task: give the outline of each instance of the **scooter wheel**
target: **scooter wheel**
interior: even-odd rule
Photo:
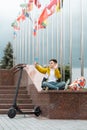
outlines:
[[[10,118],[14,118],[16,115],[16,109],[12,107],[12,108],[9,109],[8,114],[9,119]]]
[[[37,117],[38,116],[41,114],[41,111],[39,106],[38,106],[34,108],[34,113]]]

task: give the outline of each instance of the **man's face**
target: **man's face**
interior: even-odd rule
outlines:
[[[53,69],[55,67],[56,63],[52,61],[49,62],[49,67]]]

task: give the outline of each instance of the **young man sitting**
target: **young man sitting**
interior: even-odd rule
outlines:
[[[40,72],[44,74],[45,74],[45,78],[46,80],[42,82],[42,88],[45,90],[51,89],[52,91],[52,89],[57,90],[61,90],[65,89],[65,82],[64,81],[58,82],[58,81],[61,77],[61,76],[60,72],[58,68],[58,64],[56,59],[51,59],[49,62],[49,63],[48,67],[43,67],[37,63],[35,63],[35,68]]]

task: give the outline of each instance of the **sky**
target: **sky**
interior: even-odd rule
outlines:
[[[3,0],[1,1],[0,2],[0,44],[4,43],[2,44],[5,44],[9,39],[10,41],[11,36],[10,38],[12,27],[11,29],[11,24],[15,19],[18,15],[21,10],[20,4],[24,3],[26,1],[27,3],[28,0]],[[44,4],[45,2],[46,1],[50,1],[48,0],[44,0]],[[43,0],[39,0],[41,1]]]
[[[27,0],[4,0],[0,1],[0,48],[8,43],[8,41],[12,41],[12,30],[13,32],[11,25],[12,22],[14,21],[21,9],[20,6],[20,4],[26,2],[24,1],[29,1]],[[44,0],[45,1],[43,2],[43,0],[42,0],[39,1],[45,3],[49,3],[47,2],[51,0]]]
[[[10,38],[11,32],[10,33],[11,29],[12,31],[11,24],[17,16],[20,9],[20,5],[21,1],[20,3],[21,0],[11,0],[5,1],[7,0],[2,0],[0,3],[0,44],[5,44],[6,41],[7,43],[6,39],[10,40],[11,36]]]
[[[6,45],[9,41],[12,42],[12,36],[13,32],[12,34],[13,31],[11,25],[11,24],[17,16],[19,11],[20,11],[20,3],[23,1],[21,0],[4,0],[0,1],[0,58],[3,52],[3,48],[4,49]]]
[[[21,9],[20,4],[21,4],[28,1],[29,0],[3,0],[1,1],[0,2],[0,59],[1,59],[3,52],[3,51],[5,47],[8,42],[13,42],[13,28],[11,26],[12,22],[14,22],[14,21],[17,17],[19,13],[20,11],[21,13]],[[48,0],[44,0],[44,3],[46,2],[47,4],[47,1],[50,1]],[[39,0],[42,1],[43,1],[43,0]]]
[[[27,0],[3,0],[1,1],[0,2],[0,60],[1,60],[3,52],[3,50],[8,42],[11,41],[9,42],[13,42],[13,28],[11,26],[12,22],[14,22],[14,21],[18,15],[21,10],[20,5],[21,4],[25,2],[23,1],[29,1]],[[77,7],[79,7],[81,3],[78,3],[82,1],[80,0],[70,0],[71,2],[71,8],[72,6],[71,10],[73,11],[72,13],[76,15],[74,16],[76,16],[74,20],[73,18],[73,24],[76,21],[76,24],[74,25],[78,25],[78,22],[80,21],[76,20],[77,19],[77,17],[76,13],[80,12],[80,8]],[[85,13],[84,19],[84,24],[86,20],[85,19],[86,17],[87,19],[87,8],[86,10],[87,6],[86,8],[87,2],[87,0],[84,0],[84,8],[85,6],[84,11],[85,11],[84,15]],[[51,0],[39,0],[42,4],[42,1],[44,5],[48,3]],[[64,0],[65,4],[64,2],[65,5],[64,8],[65,6],[64,10],[68,10],[67,9],[67,1],[70,1],[68,0]],[[85,30],[86,32],[84,33],[87,34],[86,31],[87,33],[87,30]],[[74,45],[76,49],[76,45],[74,43]],[[64,11],[66,12],[68,11]]]
[[[11,41],[9,42],[13,42],[13,28],[11,26],[12,23],[18,15],[21,10],[20,4],[29,1],[27,0],[3,0],[1,1],[0,2],[0,57],[2,56],[3,50],[8,42]],[[47,4],[50,0],[43,0],[45,1],[41,0],[39,1],[44,3],[43,4],[43,5]],[[74,1],[76,0],[72,0]]]

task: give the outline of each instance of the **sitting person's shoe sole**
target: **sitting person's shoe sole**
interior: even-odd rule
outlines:
[[[47,92],[48,88],[48,87],[46,87],[45,89]]]
[[[68,79],[65,86],[65,90],[68,89],[68,85],[70,84],[70,79]]]
[[[43,87],[43,90],[48,90],[48,87]]]

